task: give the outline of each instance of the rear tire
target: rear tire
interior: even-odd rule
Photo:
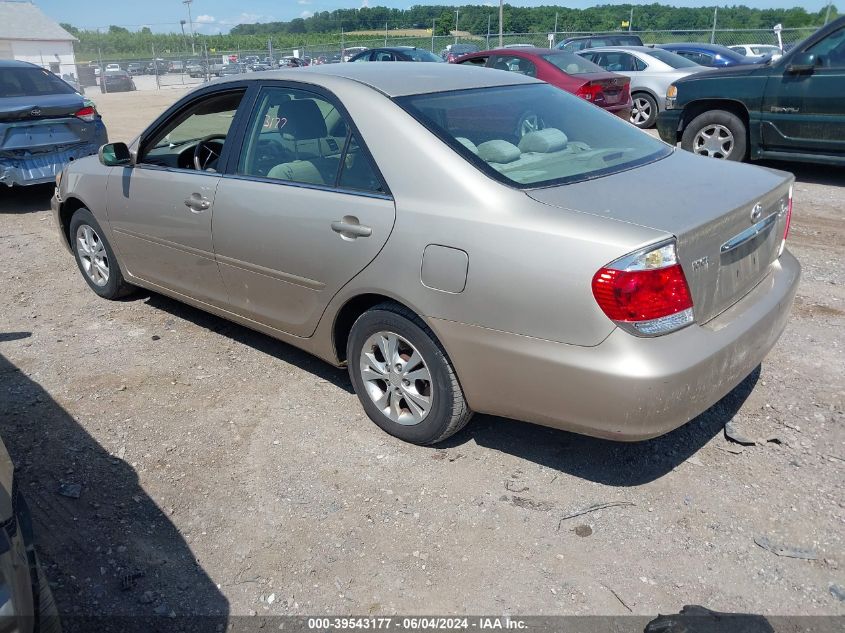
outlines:
[[[630,122],[640,129],[648,129],[654,126],[658,113],[658,105],[656,100],[649,93],[640,92],[633,95],[633,106],[631,114]]]
[[[85,208],[79,208],[72,216],[69,228],[69,241],[82,276],[94,292],[102,298],[113,300],[130,294],[135,288],[124,280],[120,266],[104,232],[91,212]]]
[[[453,368],[444,350],[432,332],[420,318],[408,309],[392,303],[383,303],[365,312],[353,323],[347,346],[347,359],[350,377],[363,408],[372,421],[388,433],[405,441],[421,445],[438,443],[462,429],[472,416]]]
[[[681,141],[681,148],[699,155],[734,161],[742,161],[746,159],[747,151],[747,128],[741,119],[731,112],[720,110],[713,110],[702,113],[692,120],[684,129]]]

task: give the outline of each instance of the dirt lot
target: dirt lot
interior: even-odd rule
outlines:
[[[669,436],[638,444],[617,444],[481,415],[442,448],[418,448],[390,438],[364,417],[345,374],[282,343],[148,292],[116,304],[100,300],[86,287],[70,255],[60,248],[48,214],[50,188],[0,192],[0,433],[19,467],[20,483],[32,506],[42,554],[60,607],[66,614],[293,614],[346,613],[647,614],[675,612],[684,604],[767,614],[845,614],[845,604],[830,585],[845,587],[845,363],[842,334],[845,323],[845,171],[800,166],[790,247],[805,266],[791,325],[760,371],[709,411]],[[181,90],[98,96],[112,139],[130,139]],[[814,561],[780,556],[755,544],[755,539],[812,550]],[[742,449],[724,438],[722,427],[730,419],[760,444]],[[570,513],[612,501],[626,503],[564,520]],[[61,484],[80,484],[79,499],[60,494]]]

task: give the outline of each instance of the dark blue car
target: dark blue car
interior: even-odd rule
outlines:
[[[100,146],[108,142],[106,129],[93,103],[77,92],[67,83],[46,69],[27,62],[0,60],[0,183],[7,185],[32,185],[51,182],[69,161],[98,153]]]
[[[671,43],[658,45],[657,47],[674,53],[690,60],[702,66],[717,68],[745,65],[751,65],[765,63],[769,57],[749,58],[726,47],[714,44],[700,43]]]

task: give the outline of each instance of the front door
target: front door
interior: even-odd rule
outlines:
[[[394,203],[365,146],[331,96],[290,87],[268,86],[261,90],[245,134],[237,166],[220,181],[215,199],[214,236],[215,253],[234,310],[246,317],[297,336],[311,336],[328,302],[343,286],[373,260],[384,245],[393,226],[395,215]]]
[[[243,95],[242,89],[204,95],[188,105],[141,141],[135,166],[112,170],[107,189],[109,220],[122,261],[129,273],[148,282],[210,304],[225,305],[228,299],[215,259],[211,232],[216,193],[220,180],[217,170],[226,144],[226,138]]]
[[[845,45],[845,26],[831,33],[821,40],[807,47],[804,51],[815,55],[816,67],[808,72],[792,73],[787,71],[788,64],[770,77],[767,82],[762,111],[762,138],[765,149],[806,153],[841,154],[845,148]]]

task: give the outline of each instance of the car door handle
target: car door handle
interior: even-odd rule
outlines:
[[[194,212],[200,212],[209,209],[211,205],[211,201],[197,193],[194,193],[184,201],[185,206],[189,208]]]
[[[357,217],[351,216],[345,216],[342,220],[332,222],[331,225],[332,230],[340,234],[342,238],[350,240],[360,237],[368,237],[372,235],[372,228],[360,224]]]

